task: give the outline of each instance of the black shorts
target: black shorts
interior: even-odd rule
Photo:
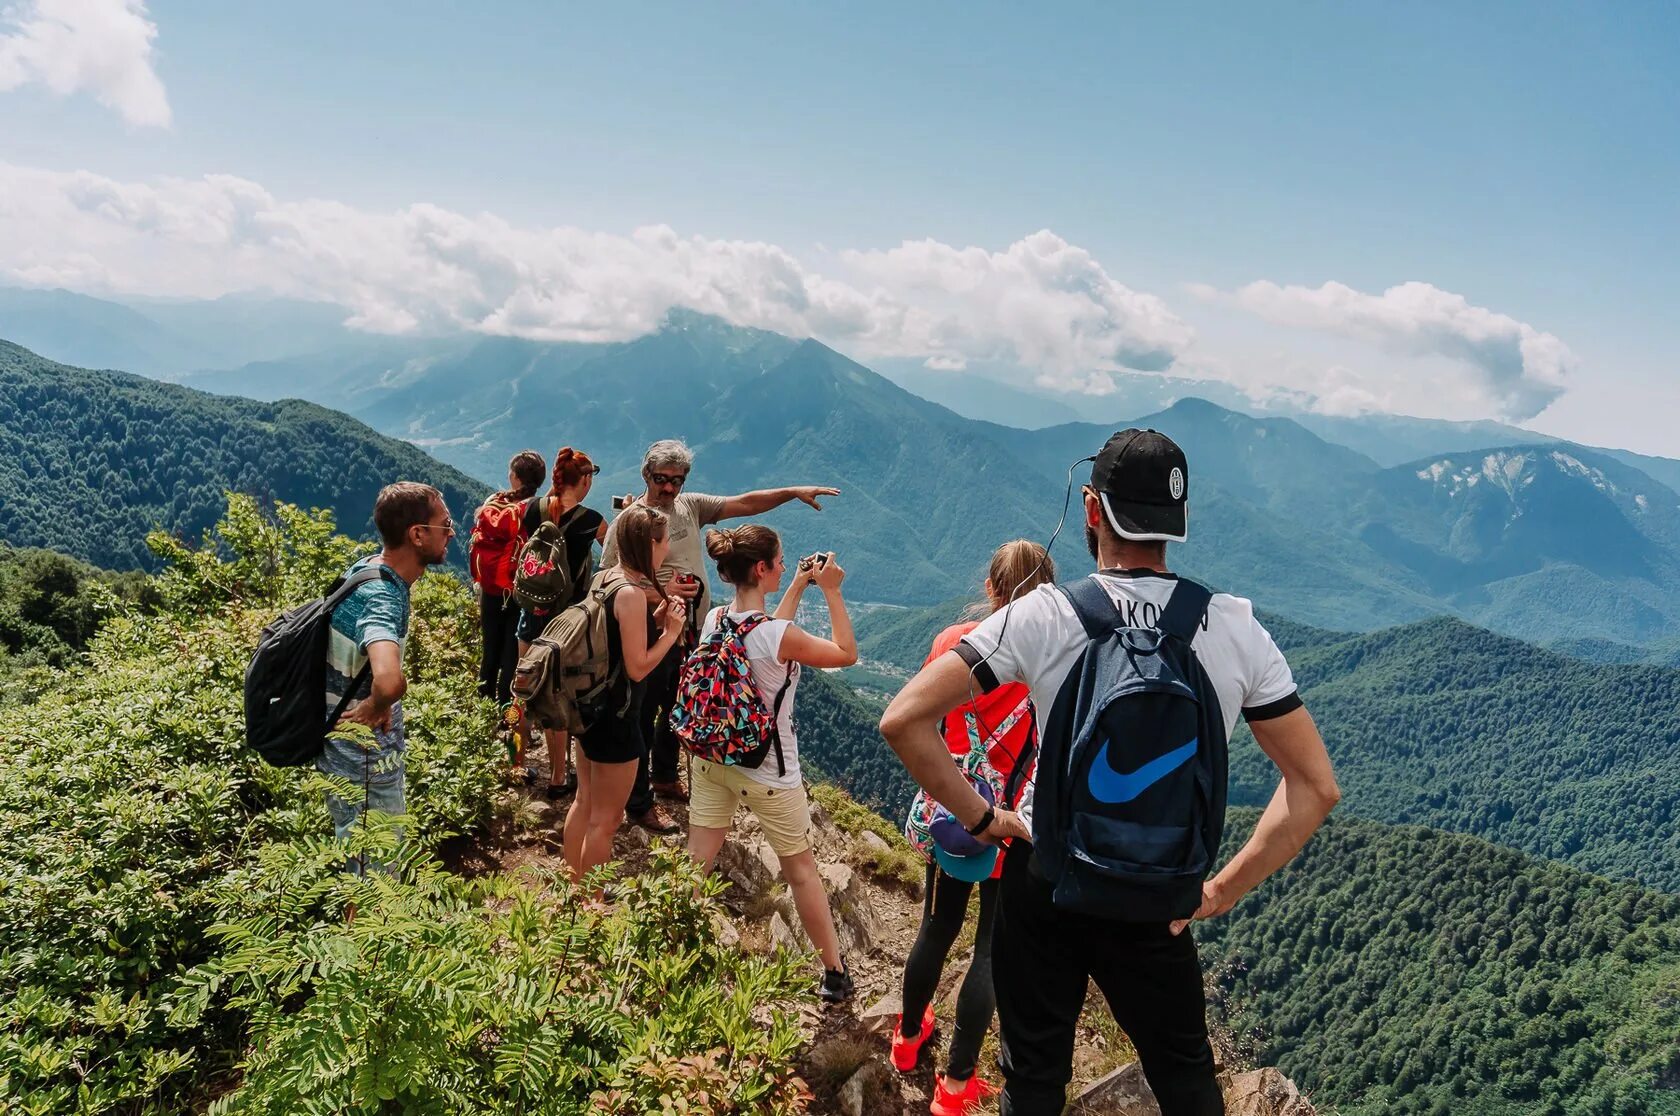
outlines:
[[[578,737],[578,743],[585,757],[593,763],[614,764],[640,761],[645,750],[638,722],[635,717],[621,718],[602,716]]]
[[[540,611],[529,609],[521,609],[516,632],[517,640],[527,643],[534,642],[542,633],[544,629],[556,613],[552,611]]]

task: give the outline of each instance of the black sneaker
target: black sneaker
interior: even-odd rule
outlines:
[[[853,979],[848,968],[843,960],[840,970],[825,970],[824,976],[818,991],[820,998],[827,1003],[836,1004],[841,1003],[851,998],[855,991]]]

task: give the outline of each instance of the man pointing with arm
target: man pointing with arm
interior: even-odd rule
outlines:
[[[838,488],[802,486],[760,490],[728,497],[684,491],[693,462],[693,452],[680,440],[660,440],[647,447],[642,466],[646,492],[625,499],[643,501],[668,516],[669,554],[659,576],[667,591],[688,601],[689,631],[645,681],[643,733],[647,749],[626,807],[629,818],[652,832],[671,833],[680,827],[656,805],[654,793],[679,801],[688,800],[678,776],[678,742],[668,727],[666,713],[675,697],[679,668],[710,605],[702,537],[703,527],[728,519],[755,516],[797,499],[820,511],[820,498],[839,495]],[[602,568],[618,564],[616,533],[610,529],[603,550]]]

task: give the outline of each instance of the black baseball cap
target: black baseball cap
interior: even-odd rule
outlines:
[[[1099,495],[1110,525],[1122,538],[1132,541],[1185,542],[1187,525],[1188,466],[1184,452],[1169,437],[1151,429],[1130,428],[1113,434],[1096,457],[1091,474],[1091,486]]]

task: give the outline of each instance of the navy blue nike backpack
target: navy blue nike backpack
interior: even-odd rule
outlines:
[[[1138,610],[1146,625],[1133,627],[1095,577],[1060,585],[1090,640],[1057,695],[1044,728],[1032,808],[1035,871],[1053,885],[1052,902],[1057,908],[1128,922],[1162,921],[1189,917],[1201,904],[1203,879],[1212,871],[1221,841],[1226,805],[1228,742],[1216,692],[1190,645],[1206,614],[1212,594],[1203,586],[1180,578],[1163,610],[1148,603]]]

